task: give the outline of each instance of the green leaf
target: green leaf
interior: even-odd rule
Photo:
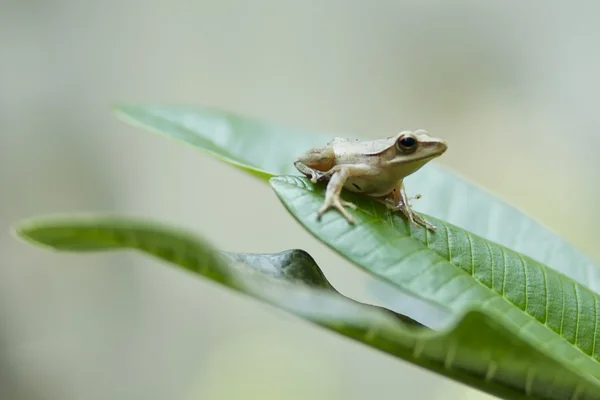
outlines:
[[[443,220],[531,257],[559,271],[598,292],[600,288],[600,266],[556,234],[509,205],[454,173],[434,163],[430,163],[404,181],[410,194],[420,193],[424,196],[415,203],[416,210]],[[346,134],[315,134],[268,123],[234,113],[209,108],[182,106],[127,105],[115,108],[119,117],[134,125],[189,144],[241,169],[248,171],[266,181],[273,175],[300,175],[292,165],[296,157],[308,148],[322,146],[335,136],[352,137]],[[386,136],[391,132],[383,132],[380,136]],[[443,136],[443,132],[431,134]],[[453,151],[450,143],[448,152]]]
[[[290,174],[294,170],[289,157],[302,150],[307,142],[299,132],[274,125],[266,125],[257,120],[243,117],[235,114],[208,108],[197,110],[191,107],[153,107],[119,106],[116,110],[118,117],[131,124],[185,143],[202,150],[232,165],[248,172],[266,181],[273,175],[283,171]],[[277,154],[285,154],[278,158]],[[317,136],[316,140],[323,140]]]
[[[73,251],[114,250],[125,248],[138,250],[159,258],[236,290],[262,300],[314,323],[417,365],[505,399],[573,399],[577,400],[600,399],[600,382],[583,369],[577,369],[571,364],[548,352],[546,344],[532,339],[522,328],[506,322],[506,316],[489,309],[483,313],[476,309],[467,311],[442,331],[434,332],[402,323],[390,313],[371,306],[363,305],[341,296],[331,288],[312,259],[302,252],[276,255],[252,255],[218,254],[203,240],[180,230],[138,220],[98,216],[74,218],[46,218],[26,222],[17,227],[17,234],[31,242],[58,250]],[[333,230],[339,223],[334,216],[329,215],[327,225]]]
[[[427,219],[439,228],[435,233],[411,226],[397,213],[392,213],[382,205],[363,196],[347,194],[346,198],[358,204],[358,209],[352,212],[358,222],[352,227],[338,212],[330,211],[319,221],[316,215],[324,200],[323,189],[314,186],[307,178],[289,177],[276,177],[271,179],[271,184],[287,209],[307,230],[345,257],[379,278],[391,283],[401,290],[458,315],[475,306],[480,310],[498,316],[503,324],[510,325],[531,343],[536,343],[565,363],[600,378],[600,329],[600,296],[582,285],[530,258],[442,221],[430,217]]]

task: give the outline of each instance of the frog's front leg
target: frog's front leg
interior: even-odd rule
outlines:
[[[351,224],[355,223],[355,219],[345,210],[345,206],[355,209],[357,207],[352,203],[345,201],[340,198],[340,194],[345,182],[351,174],[348,168],[340,168],[334,172],[330,179],[326,189],[325,200],[317,214],[317,218],[320,219],[325,212],[332,207],[338,210]]]
[[[360,176],[368,175],[370,171],[366,168],[354,166],[337,166],[324,173],[323,172],[323,177],[330,177],[326,190],[324,203],[318,212],[317,217],[320,218],[328,209],[333,208],[337,209],[351,224],[355,223],[355,219],[346,211],[344,207],[356,209],[356,205],[350,202],[345,201],[340,198],[341,192],[347,179],[352,176]]]
[[[409,222],[417,226],[420,225],[432,231],[434,231],[438,228],[426,221],[417,213],[412,209],[409,203],[409,199],[404,188],[403,182],[401,182],[387,197],[380,199],[388,208],[394,211],[401,211],[407,218]],[[418,195],[414,197],[417,199],[422,196]]]

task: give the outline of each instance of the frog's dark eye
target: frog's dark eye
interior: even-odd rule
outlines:
[[[411,134],[405,134],[407,135],[403,135],[398,139],[397,144],[398,149],[402,152],[406,154],[409,154],[417,150],[418,142],[415,137]]]

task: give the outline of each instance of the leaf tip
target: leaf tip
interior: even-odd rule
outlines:
[[[284,180],[284,176],[275,175],[277,176],[272,176],[269,180],[270,185],[274,187],[279,186]]]
[[[40,218],[30,218],[22,220],[11,225],[9,232],[13,238],[22,242],[40,247],[51,247],[45,239],[45,236],[42,234],[43,228],[40,224]]]
[[[102,222],[103,216],[96,215],[91,213],[70,213],[68,214],[50,214],[31,217],[20,221],[13,224],[10,229],[11,235],[16,239],[35,246],[50,249],[61,249],[65,248],[64,239],[72,237],[81,227],[85,228],[98,222]]]

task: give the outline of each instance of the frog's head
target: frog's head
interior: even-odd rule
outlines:
[[[447,149],[447,145],[444,140],[430,136],[427,131],[421,129],[413,132],[409,131],[400,132],[395,138],[395,148],[398,156],[406,160],[413,159],[411,160],[429,159],[437,157],[444,153]]]
[[[402,131],[395,136],[390,138],[389,146],[382,155],[382,162],[392,168],[402,170],[400,174],[406,176],[414,172],[431,160],[443,154],[447,149],[447,145],[444,140],[430,136],[427,131],[420,129],[413,131]]]

